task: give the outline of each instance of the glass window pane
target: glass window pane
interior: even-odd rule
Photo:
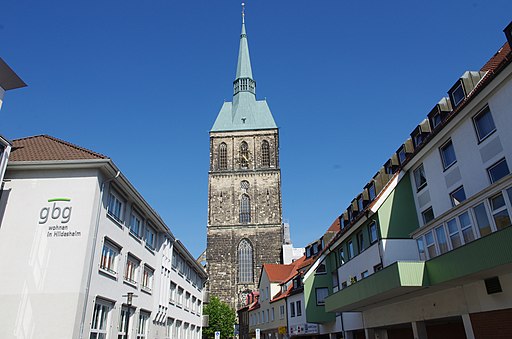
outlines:
[[[488,171],[491,183],[493,183],[497,181],[510,173],[509,170],[507,163],[505,159],[502,159],[497,163],[489,168]]]
[[[506,209],[503,210],[497,213],[493,214],[493,216],[497,229],[500,230],[512,225],[509,217],[508,212]]]
[[[465,200],[466,200],[466,197],[465,192],[463,187],[461,186],[450,194],[452,205],[454,207],[456,206]]]
[[[462,233],[464,240],[465,244],[466,243],[473,241],[475,238],[472,226],[471,219],[468,212],[465,212],[459,216],[459,220],[461,227]]]
[[[473,210],[475,214],[476,218],[477,225],[480,233],[480,236],[484,236],[491,233],[492,232],[491,227],[484,203],[480,203],[482,204],[477,205]]]
[[[432,207],[429,208],[423,212],[422,211],[422,215],[423,219],[425,225],[426,224],[432,220],[434,219],[434,215]]]
[[[427,251],[430,259],[434,257],[438,254],[437,253],[435,246],[434,238],[432,232],[427,232],[429,233],[425,234],[425,239],[427,247]]]
[[[456,157],[452,141],[451,140],[444,144],[441,148],[441,156],[443,163],[444,169],[446,169],[450,166],[456,162]]]
[[[460,237],[457,223],[456,219],[452,219],[447,222],[448,231],[450,236],[450,241],[453,249],[454,249],[461,246],[462,242]]]
[[[477,131],[478,137],[480,141],[482,140],[489,135],[496,129],[494,123],[491,113],[489,108],[487,107],[480,113],[474,118],[475,126]]]
[[[414,177],[417,190],[419,190],[425,186],[426,186],[427,182],[423,165],[420,165],[414,172]]]
[[[442,254],[448,251],[448,245],[445,232],[443,226],[441,226],[436,228],[436,235],[440,252]]]

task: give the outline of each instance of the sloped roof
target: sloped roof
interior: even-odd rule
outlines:
[[[233,99],[234,102],[224,102],[220,110],[211,130],[213,132],[227,131],[273,129],[276,129],[277,127],[269,107],[266,100],[256,100],[255,95],[248,92],[238,92]]]
[[[340,223],[340,217],[336,218],[327,231],[328,232],[334,232],[336,233],[341,230]]]
[[[511,52],[511,48],[507,41],[495,54],[481,69],[481,71],[486,71],[493,70],[506,59],[507,55]]]
[[[267,274],[268,278],[270,282],[275,282],[280,283],[287,280],[285,280],[290,274],[294,268],[295,267],[294,263],[290,264],[265,264],[264,263],[263,268]]]
[[[57,138],[47,135],[38,135],[29,137],[13,140],[11,153],[9,158],[9,162],[26,161],[55,161],[78,160],[86,160],[109,159],[106,156]]]
[[[10,90],[27,86],[24,82],[7,64],[1,57],[0,59],[0,85],[5,91]]]

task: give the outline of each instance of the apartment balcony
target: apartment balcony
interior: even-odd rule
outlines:
[[[366,278],[377,271],[398,261],[419,261],[419,256],[416,241],[412,239],[383,239],[375,243],[353,258],[338,268],[338,279],[342,288],[345,288],[351,284]]]
[[[368,277],[330,295],[325,301],[325,308],[327,312],[337,312],[360,311],[370,305],[385,301],[389,302],[393,299],[398,301],[402,298],[410,298],[417,292],[427,287],[435,289],[474,282],[512,271],[512,226],[501,230],[493,233],[427,261],[398,261]]]

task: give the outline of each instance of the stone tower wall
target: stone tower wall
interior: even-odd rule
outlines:
[[[210,164],[208,196],[208,222],[206,259],[208,264],[210,292],[236,308],[240,307],[246,291],[256,289],[262,264],[267,263],[280,263],[283,240],[282,227],[281,182],[279,163],[278,129],[273,130],[217,132],[210,135]],[[253,251],[253,283],[249,284],[238,282],[238,245],[242,239],[246,239],[251,243]],[[240,223],[240,213],[241,199],[244,194],[249,195],[251,220],[247,223]],[[249,150],[249,161],[247,167],[241,168],[240,147],[242,142],[246,142]],[[227,168],[219,169],[219,147],[222,143],[226,144],[227,154]],[[261,145],[265,139],[269,144],[270,166],[263,166]]]

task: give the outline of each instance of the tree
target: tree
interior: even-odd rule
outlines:
[[[221,335],[221,339],[231,338],[234,334],[234,326],[236,322],[236,315],[234,310],[227,304],[222,302],[218,297],[214,296],[210,298],[210,303],[205,306],[203,310],[203,314],[209,315],[209,326],[204,328],[203,329],[203,338],[208,339],[215,338],[215,332],[220,331]]]

